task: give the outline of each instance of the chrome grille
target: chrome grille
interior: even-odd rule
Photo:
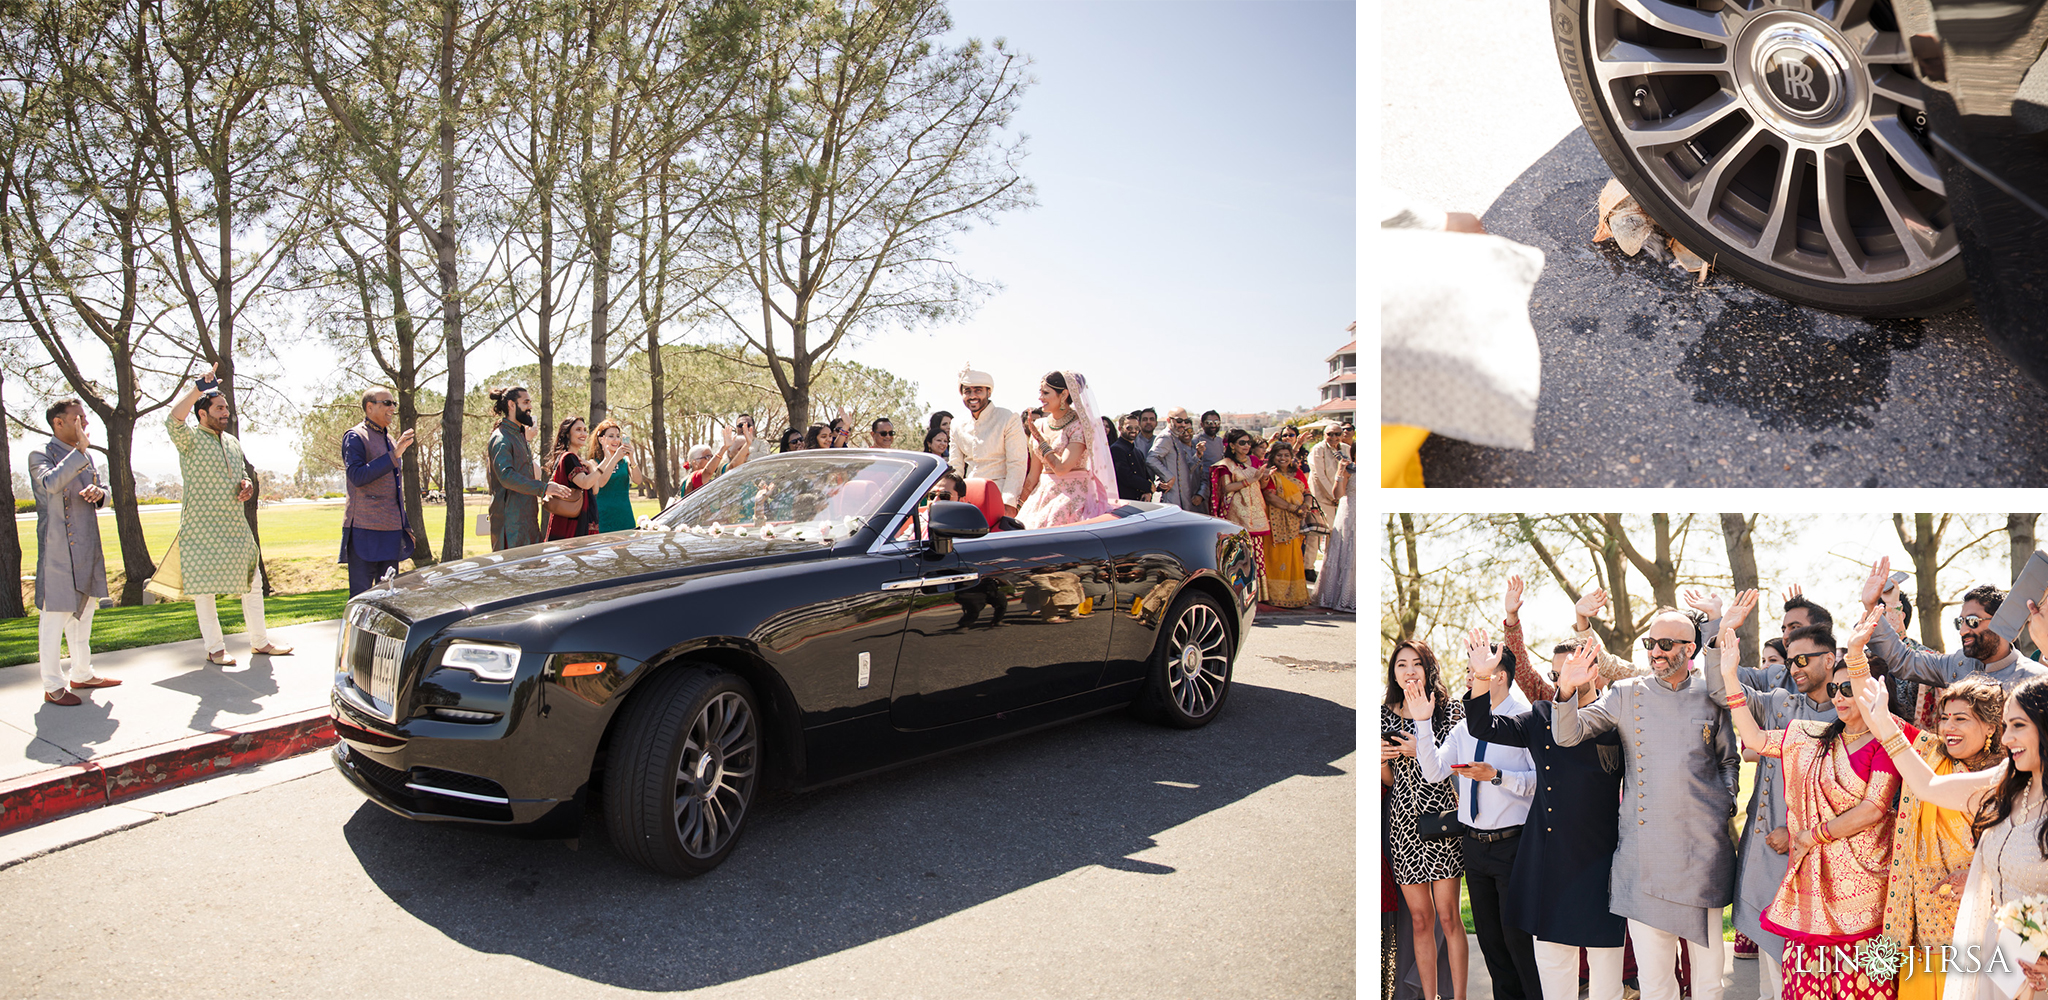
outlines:
[[[386,721],[395,721],[396,690],[407,630],[406,623],[367,604],[354,604],[347,611],[337,652],[336,683],[341,692],[361,708]]]

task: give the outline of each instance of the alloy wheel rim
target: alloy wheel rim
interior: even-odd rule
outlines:
[[[684,850],[698,859],[711,857],[728,845],[739,829],[752,794],[757,769],[758,745],[754,714],[739,693],[728,691],[715,696],[700,710],[689,727],[675,777],[674,824]]]
[[[1888,0],[1791,0],[1783,6],[1756,0],[1589,0],[1587,25],[1596,93],[1617,126],[1617,139],[1634,163],[1691,222],[1770,270],[1839,286],[1894,282],[1932,270],[1955,257],[1958,247],[1944,184],[1925,135],[1925,96]]]
[[[1228,661],[1227,649],[1228,635],[1219,616],[1206,604],[1193,604],[1179,617],[1169,638],[1174,654],[1168,665],[1168,682],[1170,694],[1179,709],[1189,717],[1198,718],[1212,711],[1218,702],[1227,679]]]

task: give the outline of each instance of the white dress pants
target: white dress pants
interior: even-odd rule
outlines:
[[[218,618],[216,594],[193,595],[198,623],[209,654],[226,650],[226,644]],[[241,597],[245,625],[252,650],[268,645],[264,616],[264,602],[261,588],[252,581],[252,589]]]
[[[79,613],[43,610],[38,613],[39,656],[43,685],[47,693],[54,693],[64,688],[67,682],[83,682],[92,680],[96,676],[91,665],[90,635],[92,618],[96,605],[87,602]],[[60,667],[60,639],[68,644],[71,664],[67,675]]]
[[[1545,1000],[1560,998],[1574,1000],[1578,997],[1579,946],[1549,942],[1538,938],[1533,944]],[[1623,995],[1624,948],[1586,948],[1589,973],[1587,1000],[1620,1000]]]
[[[1636,956],[1642,1000],[1682,1000],[1675,972],[1680,947],[1687,949],[1690,961],[1692,1000],[1723,1000],[1724,990],[1722,970],[1726,946],[1719,932],[1720,910],[1708,911],[1714,925],[1705,946],[1635,920],[1629,920],[1629,933]]]
[[[1783,992],[1783,970],[1781,962],[1772,960],[1768,952],[1759,950],[1759,974],[1760,1000],[1780,1000]]]

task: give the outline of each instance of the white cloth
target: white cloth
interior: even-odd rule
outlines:
[[[1524,824],[1532,801],[1536,778],[1535,764],[1526,748],[1488,742],[1483,760],[1500,771],[1500,785],[1459,776],[1465,784],[1458,786],[1459,820],[1477,830],[1499,830]],[[1434,735],[1429,726],[1417,726],[1416,761],[1425,779],[1436,783],[1456,773],[1450,765],[1480,762],[1479,743],[1466,724],[1453,727],[1441,750],[1434,745]],[[1493,711],[1506,718],[1530,712],[1531,705],[1516,685],[1510,684],[1505,698]]]
[[[64,688],[67,682],[80,683],[92,680],[96,675],[91,665],[90,633],[92,617],[97,604],[87,603],[75,614],[65,611],[44,610],[39,612],[38,626],[39,656],[43,685],[46,692],[54,693]],[[68,672],[60,668],[60,639],[68,644],[71,663]]]
[[[241,597],[245,626],[252,650],[269,645],[264,616],[264,602],[260,582],[252,580],[251,589]],[[218,618],[216,594],[193,595],[197,618],[208,653],[216,653],[226,649],[225,639]]]
[[[1538,966],[1543,997],[1577,998],[1579,990],[1579,947],[1536,939],[1533,944],[1535,960]],[[1589,971],[1587,1000],[1621,1000],[1623,993],[1623,976],[1624,956],[1622,948],[1586,948]]]
[[[1781,963],[1768,961],[1760,954],[1758,961],[1759,967],[1759,1000],[1781,1000],[1783,992],[1783,972]]]
[[[1707,943],[1702,945],[1633,919],[1629,920],[1629,935],[1636,955],[1641,1000],[1681,1000],[1681,990],[1676,978],[1676,966],[1679,947],[1687,948],[1690,959],[1691,1000],[1723,1000],[1725,989],[1722,974],[1725,946],[1720,925],[1720,909],[1708,910],[1714,925],[1705,936]]]
[[[1314,605],[1332,610],[1356,612],[1355,559],[1356,505],[1347,493],[1339,499],[1312,597]]]
[[[1443,435],[1493,447],[1533,450],[1533,424],[1540,391],[1541,349],[1529,318],[1528,301],[1545,263],[1541,251],[1497,236],[1429,231],[1417,223],[1431,214],[1420,210],[1385,211],[1379,240],[1381,269],[1381,422],[1418,426]]]
[[[996,483],[1006,505],[1019,505],[1027,468],[1028,443],[1020,419],[1011,410],[989,404],[978,418],[971,414],[954,418],[950,461],[954,471],[964,478],[988,479]]]

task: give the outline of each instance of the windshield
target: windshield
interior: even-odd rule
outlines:
[[[881,508],[918,470],[916,461],[854,450],[830,449],[766,456],[720,475],[650,521],[652,527],[696,532],[833,541],[857,533],[869,521],[887,513]]]

